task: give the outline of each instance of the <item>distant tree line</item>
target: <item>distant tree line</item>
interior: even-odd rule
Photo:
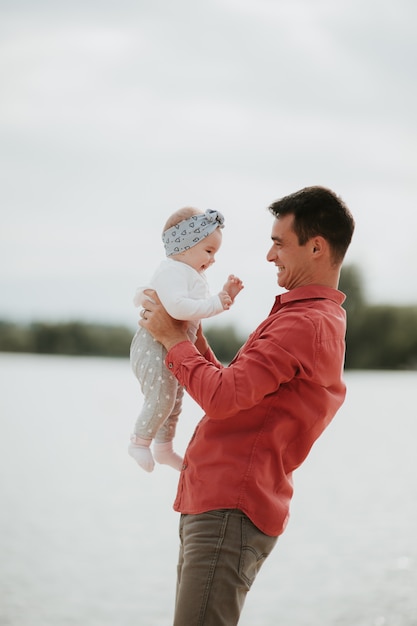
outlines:
[[[128,357],[134,331],[122,326],[90,324],[77,321],[64,323],[36,322],[26,325],[5,321],[0,321],[0,352],[14,352],[44,354],[54,354],[88,356]],[[216,328],[209,328],[205,330],[205,334],[219,360],[223,362],[229,362],[243,344],[244,340],[232,326]]]
[[[342,270],[340,288],[347,296],[344,306],[348,316],[348,327],[346,341],[346,369],[417,369],[417,306],[371,305],[366,302],[360,274],[356,266],[348,266]],[[123,326],[116,326],[86,323],[77,321],[64,323],[34,322],[27,325],[18,324],[7,321],[0,321],[0,352],[24,352],[28,353],[91,356],[128,357],[133,331]],[[229,325],[224,327],[210,327],[205,329],[205,333],[217,357],[224,363],[230,362],[247,338],[242,336],[234,326]]]
[[[20,325],[5,321],[0,321],[0,351],[7,352],[21,352],[43,354],[59,354],[68,355],[126,357],[129,353],[130,343],[134,333],[123,326],[114,326],[84,323],[76,321],[64,323],[35,322],[28,325]]]
[[[355,266],[347,266],[342,272],[340,284],[340,288],[347,296],[344,306],[347,312],[348,320],[346,343],[346,369],[379,369],[394,370],[417,369],[417,306],[400,306],[384,304],[371,305],[366,302],[362,281],[359,271]]]

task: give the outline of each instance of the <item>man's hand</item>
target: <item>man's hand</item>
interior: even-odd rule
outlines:
[[[142,298],[142,309],[140,315],[139,325],[149,331],[152,336],[168,350],[178,343],[189,340],[187,333],[187,322],[176,320],[169,315],[161,303],[156,292],[156,291],[149,289],[143,291],[145,297]]]

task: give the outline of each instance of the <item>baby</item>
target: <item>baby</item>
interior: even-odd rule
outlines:
[[[243,287],[242,281],[233,275],[229,276],[222,290],[216,295],[210,295],[205,272],[215,261],[215,256],[221,245],[224,216],[218,211],[208,210],[204,213],[194,208],[186,207],[174,213],[167,221],[162,236],[167,258],[162,261],[145,287],[137,291],[134,302],[139,307],[142,303],[144,289],[154,289],[166,310],[175,319],[189,321],[188,334],[191,341],[195,342],[200,320],[216,315],[230,307]],[[155,341],[147,330],[139,328],[132,341],[130,353],[132,369],[139,381],[144,398],[144,402],[132,433],[128,452],[146,472],[152,472],[155,462],[169,465],[181,471],[183,459],[173,450],[173,441],[182,404],[183,389],[165,365],[166,350],[159,342]],[[153,454],[149,448],[154,439]]]

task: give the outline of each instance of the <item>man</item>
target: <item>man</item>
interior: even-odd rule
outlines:
[[[188,340],[183,323],[169,318],[154,292],[149,291],[140,322],[167,350],[166,365],[205,412],[187,448],[174,507],[180,513],[180,549],[174,626],[231,626],[237,624],[248,591],[263,562],[286,527],[292,493],[292,472],[303,462],[313,445],[344,401],[345,387],[342,377],[344,360],[346,320],[342,306],[345,296],[337,290],[342,262],[354,232],[354,219],[345,204],[331,191],[322,187],[308,187],[273,203],[269,208],[273,216],[272,243],[266,259],[277,266],[279,286],[287,291],[278,297],[269,315],[252,334],[229,366],[223,367],[211,351],[201,331],[195,346]]]

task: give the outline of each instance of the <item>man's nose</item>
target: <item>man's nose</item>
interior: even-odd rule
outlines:
[[[269,262],[271,262],[275,260],[276,255],[275,255],[272,246],[268,251],[266,256],[266,260]]]

